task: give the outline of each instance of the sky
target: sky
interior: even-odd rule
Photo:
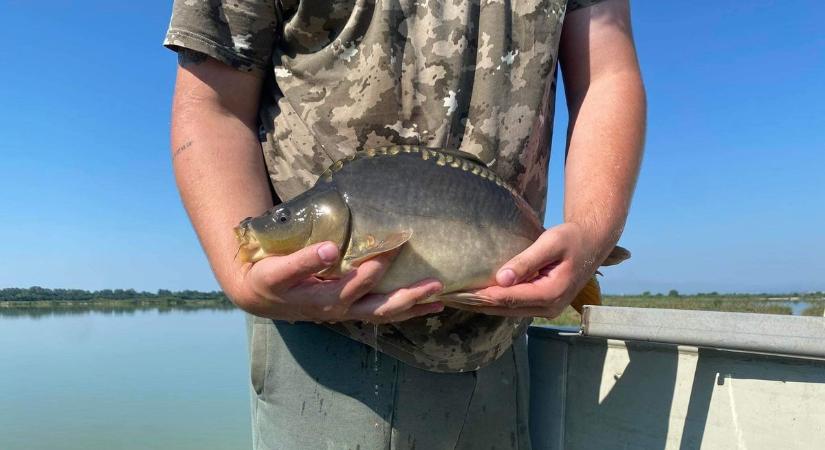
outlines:
[[[647,90],[649,112],[645,159],[622,243],[634,256],[622,265],[604,270],[603,289],[611,294],[650,292],[800,292],[825,290],[825,33],[825,6],[815,1],[633,2],[634,33]],[[168,146],[170,106],[176,62],[175,55],[161,46],[172,2],[30,1],[0,1],[0,108],[0,287],[107,288],[214,290],[218,288],[178,198],[172,174]],[[561,222],[564,131],[567,119],[561,93],[558,98],[546,226]]]

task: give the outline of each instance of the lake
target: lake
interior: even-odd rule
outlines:
[[[244,314],[236,310],[204,310],[159,312],[154,309],[117,314],[94,312],[78,314],[53,314],[40,317],[0,316],[0,450],[74,449],[242,449],[251,447],[246,334]]]

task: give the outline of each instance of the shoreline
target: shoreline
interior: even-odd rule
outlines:
[[[202,298],[190,290],[185,298],[173,296],[142,293],[130,298],[105,298],[20,300],[0,299],[0,316],[17,316],[40,317],[50,315],[95,313],[125,314],[153,310],[161,312],[209,310],[237,310],[236,306],[221,293],[202,293]],[[785,315],[824,316],[825,312],[825,296],[817,293],[808,295],[794,294],[741,294],[659,295],[604,296],[603,305],[630,307],[755,313]],[[552,319],[536,318],[534,324],[558,326],[578,326],[581,322],[581,316],[568,306],[559,317]]]

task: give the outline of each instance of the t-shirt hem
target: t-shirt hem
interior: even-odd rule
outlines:
[[[570,12],[592,6],[603,1],[604,0],[579,0],[574,2],[567,8],[567,12]]]
[[[509,339],[496,345],[493,350],[480,354],[475,357],[461,357],[461,366],[453,366],[452,360],[436,358],[417,352],[412,351],[392,341],[383,339],[379,336],[376,343],[378,351],[393,357],[406,364],[426,371],[442,373],[459,373],[478,370],[488,365],[500,357],[512,346],[514,341],[521,337],[526,331],[528,323],[521,325],[521,330]],[[374,347],[371,343],[363,341],[350,334],[344,329],[334,326],[327,325],[328,328],[340,334],[363,344]]]
[[[184,48],[202,53],[226,64],[238,70],[251,73],[259,76],[263,76],[268,68],[268,66],[265,62],[250,58],[239,53],[234,49],[219,43],[202,34],[183,29],[175,28],[170,28],[167,32],[163,44],[165,47],[177,52],[179,49]]]

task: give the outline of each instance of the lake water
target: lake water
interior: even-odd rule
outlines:
[[[145,311],[123,314],[90,313],[66,315],[56,314],[37,318],[0,316],[0,450],[177,449],[242,449],[251,447],[246,335],[244,316],[238,311],[195,310],[166,312]]]

